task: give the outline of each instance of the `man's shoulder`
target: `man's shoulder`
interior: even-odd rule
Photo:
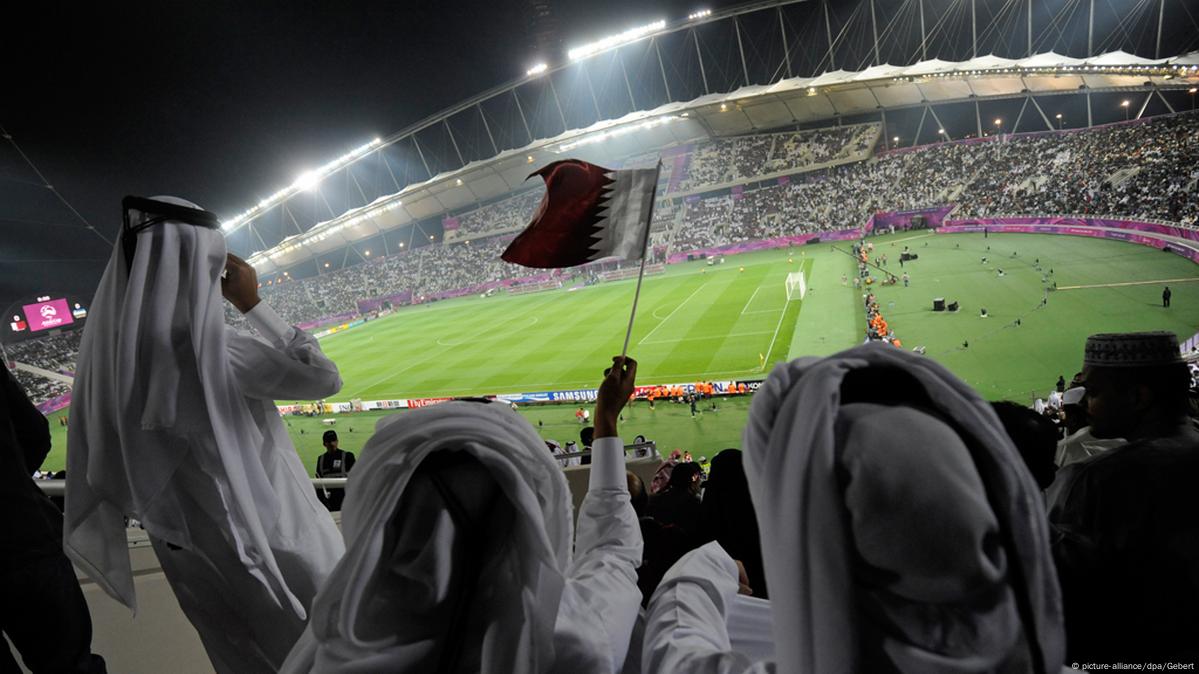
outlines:
[[[1180,470],[1185,473],[1199,470],[1199,433],[1189,430],[1176,436],[1136,440],[1091,457],[1077,464],[1078,473],[1090,480],[1127,479],[1144,473],[1169,474]]]

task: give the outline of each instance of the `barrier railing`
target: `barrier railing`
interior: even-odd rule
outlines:
[[[655,441],[648,441],[643,443],[628,444],[624,447],[626,454],[632,452],[632,458],[646,458],[659,457]],[[48,496],[65,496],[66,479],[38,479],[33,482]],[[345,488],[348,478],[309,478],[313,488],[332,489]],[[566,454],[553,455],[558,462],[590,455],[590,449]]]
[[[627,456],[632,451],[632,458],[660,458],[655,441],[647,441],[643,443],[637,443],[625,445],[624,449]],[[590,456],[592,451],[585,449],[581,451],[559,454],[553,456],[561,465],[566,466],[565,461],[576,458]]]

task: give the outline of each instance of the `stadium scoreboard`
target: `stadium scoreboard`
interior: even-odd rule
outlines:
[[[15,333],[26,332],[36,332],[65,327],[85,318],[87,314],[87,309],[77,302],[71,303],[65,298],[54,298],[50,296],[37,297],[33,303],[23,305],[21,312],[12,314],[10,321],[10,331]]]

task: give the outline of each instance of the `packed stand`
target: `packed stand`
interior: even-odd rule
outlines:
[[[468,238],[474,236],[518,231],[528,225],[536,211],[545,190],[540,188],[526,191],[470,212],[458,216],[458,236]]]
[[[41,404],[71,391],[71,385],[62,381],[45,378],[16,368],[13,372],[16,379],[24,389],[26,394],[34,404]]]
[[[880,128],[879,124],[869,124],[804,131],[753,135],[712,141],[698,145],[691,154],[683,176],[678,182],[675,191],[688,192],[712,186],[746,182],[762,176],[801,171],[814,166],[836,162],[864,159],[877,140]]]
[[[985,144],[979,148],[980,155],[990,153],[997,160],[973,178],[963,193],[958,217],[1035,214],[1086,214],[1157,219],[1194,227],[1199,213],[1199,115],[1183,114],[1127,125],[1118,125],[1097,130],[1021,137]]]
[[[70,374],[74,372],[76,358],[83,332],[81,328],[57,334],[30,339],[5,345],[4,351],[10,361],[20,362],[53,372],[64,374]]]

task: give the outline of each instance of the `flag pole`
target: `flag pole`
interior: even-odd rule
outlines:
[[[650,207],[647,217],[638,277],[629,321],[621,354],[622,359],[626,356],[636,313],[645,267],[655,202],[656,198],[656,192],[662,166],[661,160],[659,160],[651,193]]]

